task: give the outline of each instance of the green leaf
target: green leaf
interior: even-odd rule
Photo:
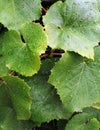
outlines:
[[[98,43],[100,40],[100,13],[97,6],[97,1],[95,0],[77,0],[65,0],[64,4],[60,1],[54,4],[53,4],[44,17],[43,22],[44,20],[45,27],[48,37],[48,44],[53,48],[61,48],[65,50],[77,52],[78,53],[89,58],[93,59],[94,55],[93,47],[98,44]]]
[[[9,70],[6,66],[4,59],[1,55],[0,57],[0,77],[5,76],[9,74]]]
[[[21,33],[24,37],[25,42],[29,44],[28,45],[30,49],[33,53],[37,53],[39,55],[42,53],[44,53],[46,49],[47,45],[47,40],[46,35],[43,30],[42,26],[40,24],[32,23],[29,23],[25,24],[23,27],[22,25],[21,32]]]
[[[36,56],[38,55],[34,55],[34,57],[32,53],[29,49],[26,43],[25,45],[21,40],[19,33],[15,31],[10,31],[6,33],[3,40],[3,54],[5,59],[6,65],[9,69],[13,70],[20,73],[21,74],[26,76],[30,76],[38,71],[40,67],[40,61],[39,57]]]
[[[39,0],[26,0],[22,1],[18,0],[8,0],[10,1],[4,0],[0,0],[0,22],[9,29],[19,30],[22,24],[23,25],[25,23],[30,22],[34,20],[38,20],[40,18],[41,14],[41,1]]]
[[[83,112],[88,113],[88,115],[89,115],[95,118],[100,122],[100,109],[97,109],[92,107],[88,107],[88,108],[83,109]]]
[[[6,88],[4,84],[4,81],[0,80],[0,107],[3,106],[7,106],[11,107],[12,105],[11,100],[8,93],[7,94]]]
[[[17,77],[16,77],[7,76],[3,78],[4,82],[3,80],[3,88],[6,89],[6,92],[10,99],[12,104],[13,108],[15,111],[17,115],[17,119],[24,120],[29,119],[31,114],[30,110],[31,108],[31,104],[30,91],[30,87],[22,80]],[[5,95],[4,97],[1,99],[5,99]],[[2,98],[2,95],[1,96]]]
[[[100,124],[96,118],[92,118],[92,117],[85,113],[81,113],[83,114],[79,114],[75,116],[70,120],[66,126],[65,130],[99,130],[100,126]]]
[[[16,118],[15,112],[9,107],[0,107],[0,130],[31,130],[32,128],[32,127],[28,121],[27,122],[25,121],[26,122],[20,121],[19,122]]]
[[[2,44],[0,42],[0,57],[2,54]]]
[[[33,121],[37,123],[38,124],[40,124],[44,122],[48,122],[54,119],[67,119],[71,114],[66,112],[66,110],[64,109],[62,104],[60,100],[58,94],[57,96],[56,91],[53,86],[48,83],[47,82],[50,72],[50,70],[53,66],[54,64],[54,60],[52,59],[53,60],[49,59],[46,59],[48,60],[43,60],[42,63],[41,69],[38,74],[37,74],[30,78],[26,78],[25,80],[31,87],[31,96],[33,100],[32,105],[32,117],[31,117]]]
[[[40,57],[39,57],[42,52],[45,51],[47,45],[46,40],[46,36],[44,32],[43,31],[42,27],[38,24],[33,23],[29,23],[24,25],[21,31],[23,39],[21,40],[21,37],[19,33],[15,31],[9,31],[6,33],[5,33],[4,37],[2,41],[3,41],[3,54],[5,59],[6,65],[9,69],[13,70],[20,73],[21,74],[26,76],[30,76],[36,73],[40,68]],[[22,41],[23,40],[25,40],[25,43]],[[35,33],[36,31],[36,35]]]
[[[69,52],[66,52],[61,59],[55,66],[52,70],[51,77],[50,75],[49,82],[53,85],[54,85],[57,90],[58,95],[59,94],[62,101],[67,110],[72,112],[76,111],[80,111],[82,108],[90,106],[95,103],[99,103],[100,101],[100,63],[100,47],[96,47],[98,48],[95,48],[95,54],[94,61],[84,58],[77,54]]]

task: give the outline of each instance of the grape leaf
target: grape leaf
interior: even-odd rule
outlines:
[[[8,0],[0,0],[0,22],[3,24],[9,29],[19,30],[22,24],[23,25],[25,23],[30,22],[34,20],[38,20],[40,18],[41,14],[41,1],[39,0],[26,0],[22,1],[18,0],[12,0],[6,1]]]
[[[3,106],[1,107],[0,108],[0,130],[28,130],[26,129],[31,130],[32,128],[31,122],[30,124],[28,121],[18,121],[16,118],[15,113],[12,108]]]
[[[4,37],[2,41],[3,41],[3,54],[6,62],[6,66],[10,69],[20,73],[21,74],[26,76],[30,76],[36,73],[40,68],[40,56],[39,58],[41,51],[42,53],[44,49],[45,51],[46,45],[46,37],[40,25],[33,23],[28,23],[30,24],[25,24],[23,29],[22,30],[23,37],[22,40],[20,34],[16,31],[12,31],[12,30],[5,33]],[[40,28],[40,30],[39,35],[35,34]],[[24,41],[21,41],[24,40],[24,35],[25,37],[26,42],[25,44]],[[39,37],[41,36],[42,38]],[[30,37],[31,35],[31,39]]]
[[[47,82],[50,73],[50,69],[53,67],[54,63],[55,58],[53,61],[53,59],[51,60],[52,59],[42,60],[42,65],[40,70],[37,74],[30,78],[25,78],[25,80],[31,87],[31,96],[33,100],[32,105],[32,109],[31,107],[32,112],[32,116],[31,118],[35,123],[40,124],[44,122],[48,122],[54,119],[64,119],[68,118],[71,114],[66,112],[66,110],[64,109],[62,104],[60,100],[58,94],[57,96],[56,91],[53,86],[48,83]]]
[[[43,30],[42,26],[40,24],[30,23],[32,24],[27,23],[29,24],[24,24],[26,25],[22,26],[21,31],[21,33],[24,37],[25,42],[29,44],[28,45],[31,51],[34,53],[34,52],[38,54],[39,55],[42,53],[44,53],[46,49],[47,45],[47,39],[46,35]]]
[[[49,79],[49,83],[50,83],[55,86],[60,97],[64,105],[68,111],[72,111],[72,112],[76,111],[80,111],[82,108],[90,106],[95,103],[99,103],[100,101],[100,63],[100,47],[96,47],[98,48],[95,48],[95,54],[94,61],[84,58],[77,54],[68,52],[64,54],[60,61],[58,62],[52,70],[52,72]]]
[[[95,118],[93,118],[89,115],[86,113],[81,113],[83,114],[79,114],[75,116],[70,120],[66,126],[65,130],[99,130],[100,126],[100,125],[99,121]]]
[[[100,40],[100,24],[99,20],[100,18],[100,14],[99,10],[97,6],[97,1],[95,0],[80,0],[82,1],[76,0],[65,0],[64,4],[60,1],[52,5],[51,7],[46,14],[43,19],[48,38],[48,44],[53,48],[61,48],[65,50],[72,51],[76,52],[83,56],[93,59],[94,55],[93,47],[98,44],[98,43]]]
[[[7,101],[7,103],[10,102],[12,103],[13,108],[15,111],[17,115],[17,119],[24,120],[29,119],[31,114],[30,110],[31,106],[30,90],[30,87],[22,80],[17,77],[5,76],[7,77],[3,77],[3,81],[4,80],[2,84],[3,88],[5,88],[6,91],[3,90],[2,92],[4,91],[6,96],[7,94],[9,98],[7,99],[8,98],[4,96],[3,97],[1,92],[0,94],[2,95],[0,95],[2,99],[1,100],[6,98],[6,100],[10,99],[11,100]],[[2,103],[1,103],[2,106],[6,105]],[[6,102],[5,100],[1,102]]]

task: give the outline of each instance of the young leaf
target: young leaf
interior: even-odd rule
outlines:
[[[47,82],[50,72],[50,70],[53,66],[54,64],[54,60],[47,59],[47,60],[42,61],[42,64],[41,69],[38,74],[37,74],[30,78],[26,78],[25,80],[31,87],[31,96],[33,100],[32,105],[32,117],[31,117],[33,121],[39,124],[43,123],[44,122],[48,122],[54,119],[65,119],[70,118],[68,117],[72,114],[66,112],[66,110],[64,109],[62,104],[60,100],[58,94],[57,96],[56,91],[53,86],[48,83]]]
[[[7,89],[6,90],[6,92],[10,99],[12,104],[13,108],[15,111],[17,115],[17,119],[24,120],[29,119],[31,114],[30,110],[31,106],[30,90],[30,87],[22,80],[17,77],[16,77],[7,76],[3,78],[4,82],[3,80],[3,88]],[[3,98],[4,100],[4,97]]]
[[[32,130],[32,125],[29,124],[32,124],[27,121],[23,122],[24,121],[19,121],[16,119],[16,115],[14,111],[12,111],[14,110],[9,107],[5,107],[4,106],[0,107],[0,130]]]
[[[25,23],[30,22],[34,20],[38,20],[40,18],[41,14],[41,1],[39,0],[23,0],[25,1],[17,0],[8,0],[10,1],[4,0],[0,0],[0,22],[9,29],[19,30],[22,24],[23,25]]]
[[[99,103],[100,101],[100,63],[100,47],[96,47],[98,48],[95,48],[95,54],[94,61],[84,58],[77,54],[73,53],[68,53],[70,52],[65,53],[61,59],[55,66],[52,70],[51,77],[50,75],[49,82],[53,85],[54,85],[57,90],[58,94],[59,94],[62,101],[67,110],[72,112],[76,111],[80,111],[81,109],[85,107],[90,106],[95,103]]]
[[[21,40],[21,37],[17,31],[8,31],[4,36],[2,42],[3,40],[3,54],[5,59],[6,65],[9,69],[13,70],[20,73],[21,74],[26,76],[30,76],[36,73],[40,68],[40,59],[39,57],[42,52],[45,51],[47,43],[46,42],[46,36],[42,29],[42,27],[38,24],[33,23],[29,23],[24,25],[21,31],[22,35],[23,36],[22,40]],[[22,41],[23,40],[25,40],[26,41]]]
[[[32,23],[28,23],[26,24],[23,26],[22,26],[20,31],[21,33],[24,37],[25,42],[27,43],[30,49],[33,53],[38,53],[36,54],[41,55],[41,53],[44,53],[46,49],[47,45],[47,40],[46,35],[43,30],[42,26],[40,24]]]
[[[92,117],[86,113],[81,113],[83,114],[79,114],[75,116],[70,120],[66,126],[65,130],[99,130],[100,126],[100,125],[99,121],[95,118]]]
[[[100,14],[99,10],[97,6],[97,1],[95,0],[72,0],[65,0],[64,4],[60,1],[51,6],[51,7],[46,14],[46,15],[43,20],[45,25],[46,33],[47,31],[49,45],[54,48],[61,48],[65,50],[73,51],[78,53],[89,58],[93,59],[94,55],[93,47],[98,44],[98,43],[100,40],[100,21],[99,23],[100,18]]]

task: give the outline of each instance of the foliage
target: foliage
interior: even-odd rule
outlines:
[[[60,0],[61,1],[53,0],[26,0],[22,1],[18,0],[0,0],[0,130],[25,130],[40,129],[48,127],[51,129],[64,130],[100,130],[100,48],[99,44],[100,40],[100,4],[99,0],[64,0],[66,1]],[[52,125],[52,121],[55,125],[53,129]]]

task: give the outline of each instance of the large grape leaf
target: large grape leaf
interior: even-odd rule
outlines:
[[[96,47],[98,48],[95,48],[95,54],[94,61],[90,60],[89,60],[86,58],[84,58],[77,54],[73,53],[66,52],[61,59],[55,66],[52,70],[51,77],[50,75],[49,82],[53,85],[54,85],[57,90],[58,94],[59,94],[62,101],[67,110],[70,111],[74,112],[75,111],[79,111],[83,108],[89,106],[90,106],[95,103],[100,103],[100,47]]]
[[[48,122],[54,119],[67,119],[71,114],[69,113],[64,109],[62,104],[60,100],[58,94],[57,96],[56,91],[53,86],[48,83],[47,82],[50,73],[50,69],[53,67],[54,63],[55,58],[53,61],[53,59],[51,60],[52,59],[42,60],[42,65],[40,70],[37,74],[30,78],[26,78],[25,80],[31,87],[31,96],[33,101],[32,104],[32,109],[31,107],[32,112],[32,116],[31,118],[35,123],[40,124],[44,122]]]
[[[37,24],[33,23],[28,23],[30,24],[26,24],[23,26],[21,31],[23,36],[22,35],[22,40],[20,34],[16,31],[11,30],[6,33],[5,34],[2,41],[3,41],[3,54],[5,59],[6,65],[9,69],[13,70],[20,73],[21,74],[26,76],[30,76],[37,72],[39,70],[40,66],[40,57],[39,57],[41,52],[45,51],[46,45],[46,37],[43,31],[41,26]],[[38,36],[38,31],[40,28],[39,34]],[[35,33],[36,31],[36,35]],[[26,41],[23,41],[24,40]]]
[[[15,111],[17,116],[17,119],[24,120],[29,119],[31,114],[30,110],[31,108],[31,102],[30,91],[30,87],[22,80],[17,77],[7,76],[5,77],[3,77],[3,81],[1,82],[0,83],[0,97],[1,97],[0,99],[1,103],[0,101],[0,106],[8,106],[12,107]]]
[[[44,20],[45,27],[48,37],[48,43],[51,47],[56,48],[61,48],[65,50],[73,51],[78,53],[89,58],[93,59],[94,55],[93,47],[100,41],[100,13],[97,5],[97,1],[95,0],[72,0],[65,0],[64,4],[60,1],[51,6],[51,7],[48,11],[44,17],[43,22]]]
[[[38,20],[40,18],[41,14],[41,0],[22,0],[24,1],[20,0],[0,0],[0,22],[9,29],[13,29],[16,30],[20,29],[21,25],[23,25],[25,23],[30,22],[34,20]]]
[[[81,113],[83,114],[79,114],[75,116],[70,120],[66,126],[65,130],[99,130],[100,126],[100,122],[95,118],[94,118],[86,113]]]
[[[18,121],[16,117],[16,115],[13,109],[9,107],[3,106],[1,107],[0,108],[0,130],[32,130],[32,124],[28,121]]]

